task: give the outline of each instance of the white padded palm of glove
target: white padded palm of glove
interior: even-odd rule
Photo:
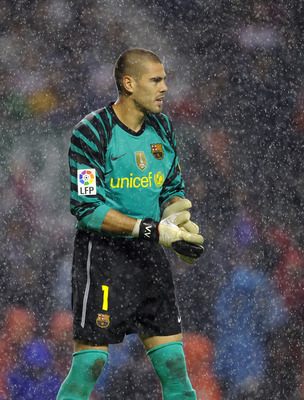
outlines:
[[[164,211],[162,215],[162,219],[164,219],[174,214],[189,210],[192,206],[192,204],[190,200],[186,199],[183,199],[173,203],[164,209]],[[198,234],[199,232],[199,228],[196,224],[191,221],[190,220],[190,213],[189,215],[189,219],[183,222],[178,224],[179,228],[187,232],[194,234]],[[185,256],[184,256],[176,252],[177,255],[184,261],[189,264],[194,264],[195,260],[196,259]]]
[[[179,227],[188,222],[190,218],[190,213],[187,211],[183,211],[171,215],[161,220],[158,227],[159,231],[159,243],[164,246],[170,248],[172,243],[179,240],[184,240],[188,242],[198,244],[202,244],[204,240],[203,237],[196,232],[192,233],[184,229],[182,229]]]
[[[162,215],[161,220],[165,219],[169,216],[189,210],[192,206],[192,204],[190,200],[186,199],[183,199],[173,203],[167,207],[165,209]],[[191,221],[190,220],[190,213],[189,215],[189,219],[183,222],[177,224],[180,228],[190,233],[197,234],[198,234],[199,230],[199,228],[196,224]]]

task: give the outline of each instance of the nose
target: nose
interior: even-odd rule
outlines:
[[[167,92],[168,90],[167,86],[166,85],[165,81],[162,81],[161,92]]]

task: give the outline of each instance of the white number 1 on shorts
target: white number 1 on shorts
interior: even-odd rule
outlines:
[[[103,305],[102,309],[106,311],[108,310],[108,299],[109,287],[105,285],[102,285],[103,297]]]

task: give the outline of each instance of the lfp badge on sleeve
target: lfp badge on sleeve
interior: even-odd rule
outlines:
[[[96,174],[95,169],[86,170],[80,169],[78,169],[77,172],[78,193],[78,195],[96,195]]]

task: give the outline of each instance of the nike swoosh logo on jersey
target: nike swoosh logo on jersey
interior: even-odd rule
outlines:
[[[110,157],[112,161],[114,161],[122,157],[128,153],[125,153],[117,157],[113,157],[111,154],[111,157]]]

